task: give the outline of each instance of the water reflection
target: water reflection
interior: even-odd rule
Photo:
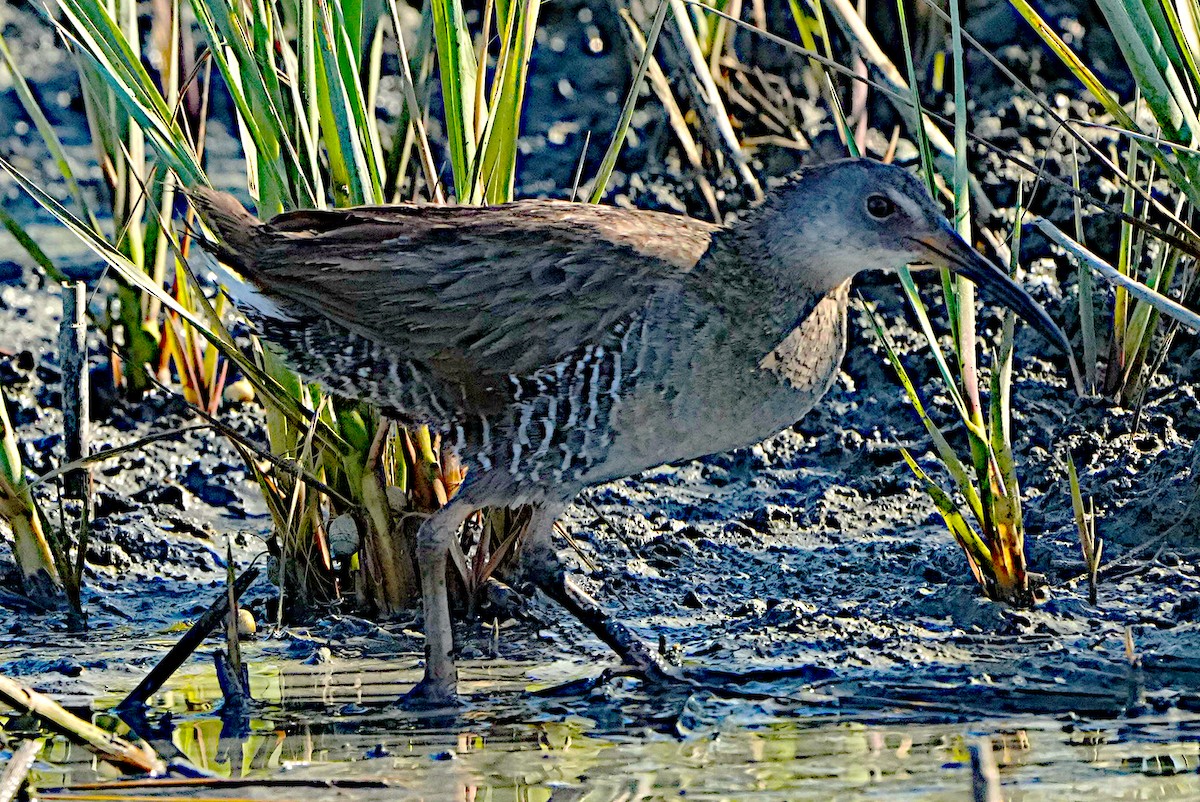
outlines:
[[[642,800],[954,800],[968,799],[970,783],[966,743],[982,735],[991,739],[1008,802],[1093,799],[1118,800],[1194,800],[1200,798],[1200,723],[1193,719],[1084,722],[1039,718],[929,724],[894,718],[885,723],[843,720],[831,714],[813,716],[769,702],[731,701],[704,694],[674,698],[642,696],[636,684],[611,687],[583,697],[542,700],[524,692],[527,666],[490,663],[467,671],[465,686],[487,696],[472,707],[438,720],[422,719],[387,706],[416,675],[416,667],[362,660],[333,667],[259,663],[252,679],[252,692],[263,704],[245,720],[221,719],[216,687],[202,673],[180,680],[158,699],[150,724],[192,762],[215,776],[203,783],[117,784],[82,751],[56,739],[48,742],[35,776],[43,799],[253,799],[452,800],[456,802],[607,802]],[[101,725],[122,726],[103,712],[94,717]]]

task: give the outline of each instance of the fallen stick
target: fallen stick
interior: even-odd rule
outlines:
[[[195,651],[203,641],[222,620],[229,609],[230,595],[223,589],[210,608],[199,618],[179,641],[116,708],[117,712],[144,705],[147,701]],[[236,600],[244,593],[257,577],[259,572],[254,568],[249,568],[234,581],[232,597]]]
[[[51,727],[91,750],[101,758],[124,769],[150,774],[160,773],[164,768],[157,755],[144,750],[105,730],[76,716],[48,697],[24,686],[8,677],[0,674],[0,701],[19,711],[33,714]]]

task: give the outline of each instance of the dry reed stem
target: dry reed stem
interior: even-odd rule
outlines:
[[[43,743],[41,739],[26,739],[13,753],[0,777],[0,802],[11,802],[16,798],[25,784],[28,774],[42,747]]]
[[[0,675],[0,700],[19,711],[29,713],[41,719],[44,723],[94,752],[97,756],[125,770],[151,774],[160,773],[164,767],[161,760],[152,751],[137,746],[99,727],[72,714],[52,699],[29,688],[4,675]]]

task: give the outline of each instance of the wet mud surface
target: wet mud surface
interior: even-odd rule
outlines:
[[[824,402],[794,427],[751,449],[657,470],[587,491],[566,517],[580,580],[620,618],[691,665],[740,672],[814,667],[808,675],[747,685],[771,698],[654,692],[624,680],[561,698],[536,698],[522,689],[591,676],[615,661],[602,645],[545,599],[533,599],[534,621],[505,623],[497,640],[483,621],[461,621],[458,640],[476,683],[472,709],[434,727],[381,706],[413,680],[422,643],[417,619],[376,624],[341,613],[263,637],[246,651],[267,704],[241,738],[220,741],[221,718],[188,705],[186,685],[207,670],[207,647],[159,709],[173,711],[175,735],[240,775],[379,778],[389,789],[340,789],[338,798],[470,798],[469,789],[552,789],[553,799],[628,798],[637,792],[716,799],[758,788],[763,799],[833,798],[875,785],[886,799],[963,799],[965,735],[1028,731],[1035,750],[1016,749],[1002,775],[1033,799],[1093,798],[1101,786],[1114,798],[1188,799],[1197,797],[1195,713],[1200,712],[1200,341],[1181,332],[1139,413],[1070,391],[1066,368],[1030,330],[1018,332],[1013,422],[1031,568],[1047,575],[1050,596],[1033,611],[1012,610],[981,599],[959,549],[899,454],[906,446],[930,469],[930,444],[858,305],[844,369]],[[222,589],[227,540],[242,567],[262,552],[272,524],[236,452],[212,430],[198,429],[107,462],[95,471],[99,496],[85,594],[92,629],[70,635],[58,616],[31,610],[15,596],[7,545],[0,544],[0,670],[81,708],[116,702]],[[520,183],[524,195],[567,195],[586,132],[594,132],[587,158],[598,162],[626,87],[602,83],[627,67],[614,21],[579,4],[554,5],[534,66]],[[0,269],[0,376],[29,470],[41,474],[62,459],[55,354],[58,296],[6,239]],[[705,214],[655,103],[646,97],[616,183],[615,202]],[[1069,148],[1032,101],[994,88],[977,97],[976,132],[1063,178],[1070,176]],[[78,102],[27,10],[12,11],[6,34],[66,130],[73,157],[90,165]],[[937,421],[953,414],[892,277],[867,274],[857,290],[875,306]],[[183,403],[160,392],[138,406],[101,394],[94,446],[103,448],[197,422]],[[1021,280],[1074,337],[1079,333],[1074,269],[1031,232],[1024,239]],[[1063,460],[1070,447],[1107,543],[1097,605],[1089,604]],[[391,672],[360,699],[281,692],[266,676],[335,670]],[[1,182],[8,207],[60,264],[86,276],[97,267],[7,182]],[[1075,117],[1095,114],[1036,48],[1009,47],[1001,56]],[[1021,172],[982,150],[973,171],[1000,212],[981,222],[1003,236]],[[797,96],[789,107],[815,144],[832,135],[818,103]],[[1046,184],[1032,207],[1061,225],[1070,221],[1071,200]],[[259,409],[225,405],[221,419],[253,438],[262,438]],[[0,135],[21,166],[37,167],[39,155],[20,125]],[[754,158],[766,174],[794,169],[801,153],[764,147]],[[267,633],[272,586],[262,578],[244,598]],[[1114,222],[1094,213],[1086,219],[1090,243],[1111,242]],[[62,765],[64,784],[85,778],[74,752]],[[6,126],[19,119],[11,88],[0,95]],[[455,796],[439,796],[445,766],[456,779]],[[886,147],[886,111],[869,141]],[[1132,668],[1125,649],[1127,631],[1141,662]],[[741,204],[736,187],[724,184],[731,209]],[[1080,28],[1095,37],[1093,19],[1078,15]],[[980,315],[995,335],[998,320],[987,310]],[[411,796],[395,796],[400,776]],[[1084,181],[1100,168],[1084,163]]]

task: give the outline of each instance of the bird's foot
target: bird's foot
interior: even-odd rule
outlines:
[[[603,685],[615,677],[634,676],[651,685],[694,691],[705,690],[727,696],[742,698],[769,698],[774,695],[754,686],[764,683],[798,679],[809,683],[831,679],[833,672],[823,668],[810,666],[738,672],[716,670],[693,666],[680,666],[672,651],[662,639],[656,648],[628,626],[607,613],[599,604],[561,570],[544,570],[534,576],[538,586],[574,616],[613,650],[623,660],[623,667],[607,670],[592,680],[570,683],[543,691],[540,695],[567,695]]]
[[[402,709],[417,712],[424,712],[444,710],[453,710],[463,707],[464,703],[457,693],[456,682],[452,679],[437,679],[426,676],[409,690],[398,702]]]
[[[483,621],[497,620],[502,622],[507,620],[530,621],[541,623],[531,612],[528,596],[493,577],[489,577],[479,590],[478,614]]]
[[[697,689],[697,685],[674,666],[667,672],[654,667],[645,667],[626,665],[606,668],[598,674],[542,688],[534,692],[536,696],[553,698],[585,695],[608,684],[614,680],[624,678],[633,678],[650,687],[661,689],[681,688],[689,691]]]
[[[826,684],[838,678],[836,672],[824,667],[807,665],[749,669],[740,671],[693,665],[684,666],[671,661],[661,652],[646,651],[637,654],[633,664],[610,670],[608,677],[636,676],[651,684],[720,691],[741,696],[756,696],[760,693],[745,687],[750,685],[765,686],[782,683],[794,684],[800,682],[807,686]]]
[[[697,683],[685,668],[673,662],[661,651],[653,650],[645,641],[626,641],[626,649],[621,653],[627,664],[624,668],[624,675],[640,676],[648,684],[663,686],[696,687]],[[618,669],[614,676],[620,675],[622,671]]]
[[[616,679],[631,678],[640,681],[643,685],[666,691],[675,690],[694,691],[704,689],[704,684],[693,677],[691,671],[670,662],[660,653],[653,650],[639,639],[625,641],[619,655],[625,660],[622,665],[606,668],[600,674],[548,687],[536,692],[538,696],[559,697],[583,694],[604,686]]]
[[[625,665],[606,669],[597,675],[564,683],[539,690],[535,695],[545,697],[566,697],[582,695],[607,685],[615,679],[631,677],[650,687],[666,693],[681,691],[686,693],[706,692],[722,698],[756,700],[770,699],[783,700],[817,706],[839,705],[838,697],[811,688],[834,679],[834,673],[824,668],[806,666],[740,672],[694,666],[682,667],[668,664],[645,666]],[[773,683],[793,685],[798,679],[807,685],[802,689],[770,688]]]

